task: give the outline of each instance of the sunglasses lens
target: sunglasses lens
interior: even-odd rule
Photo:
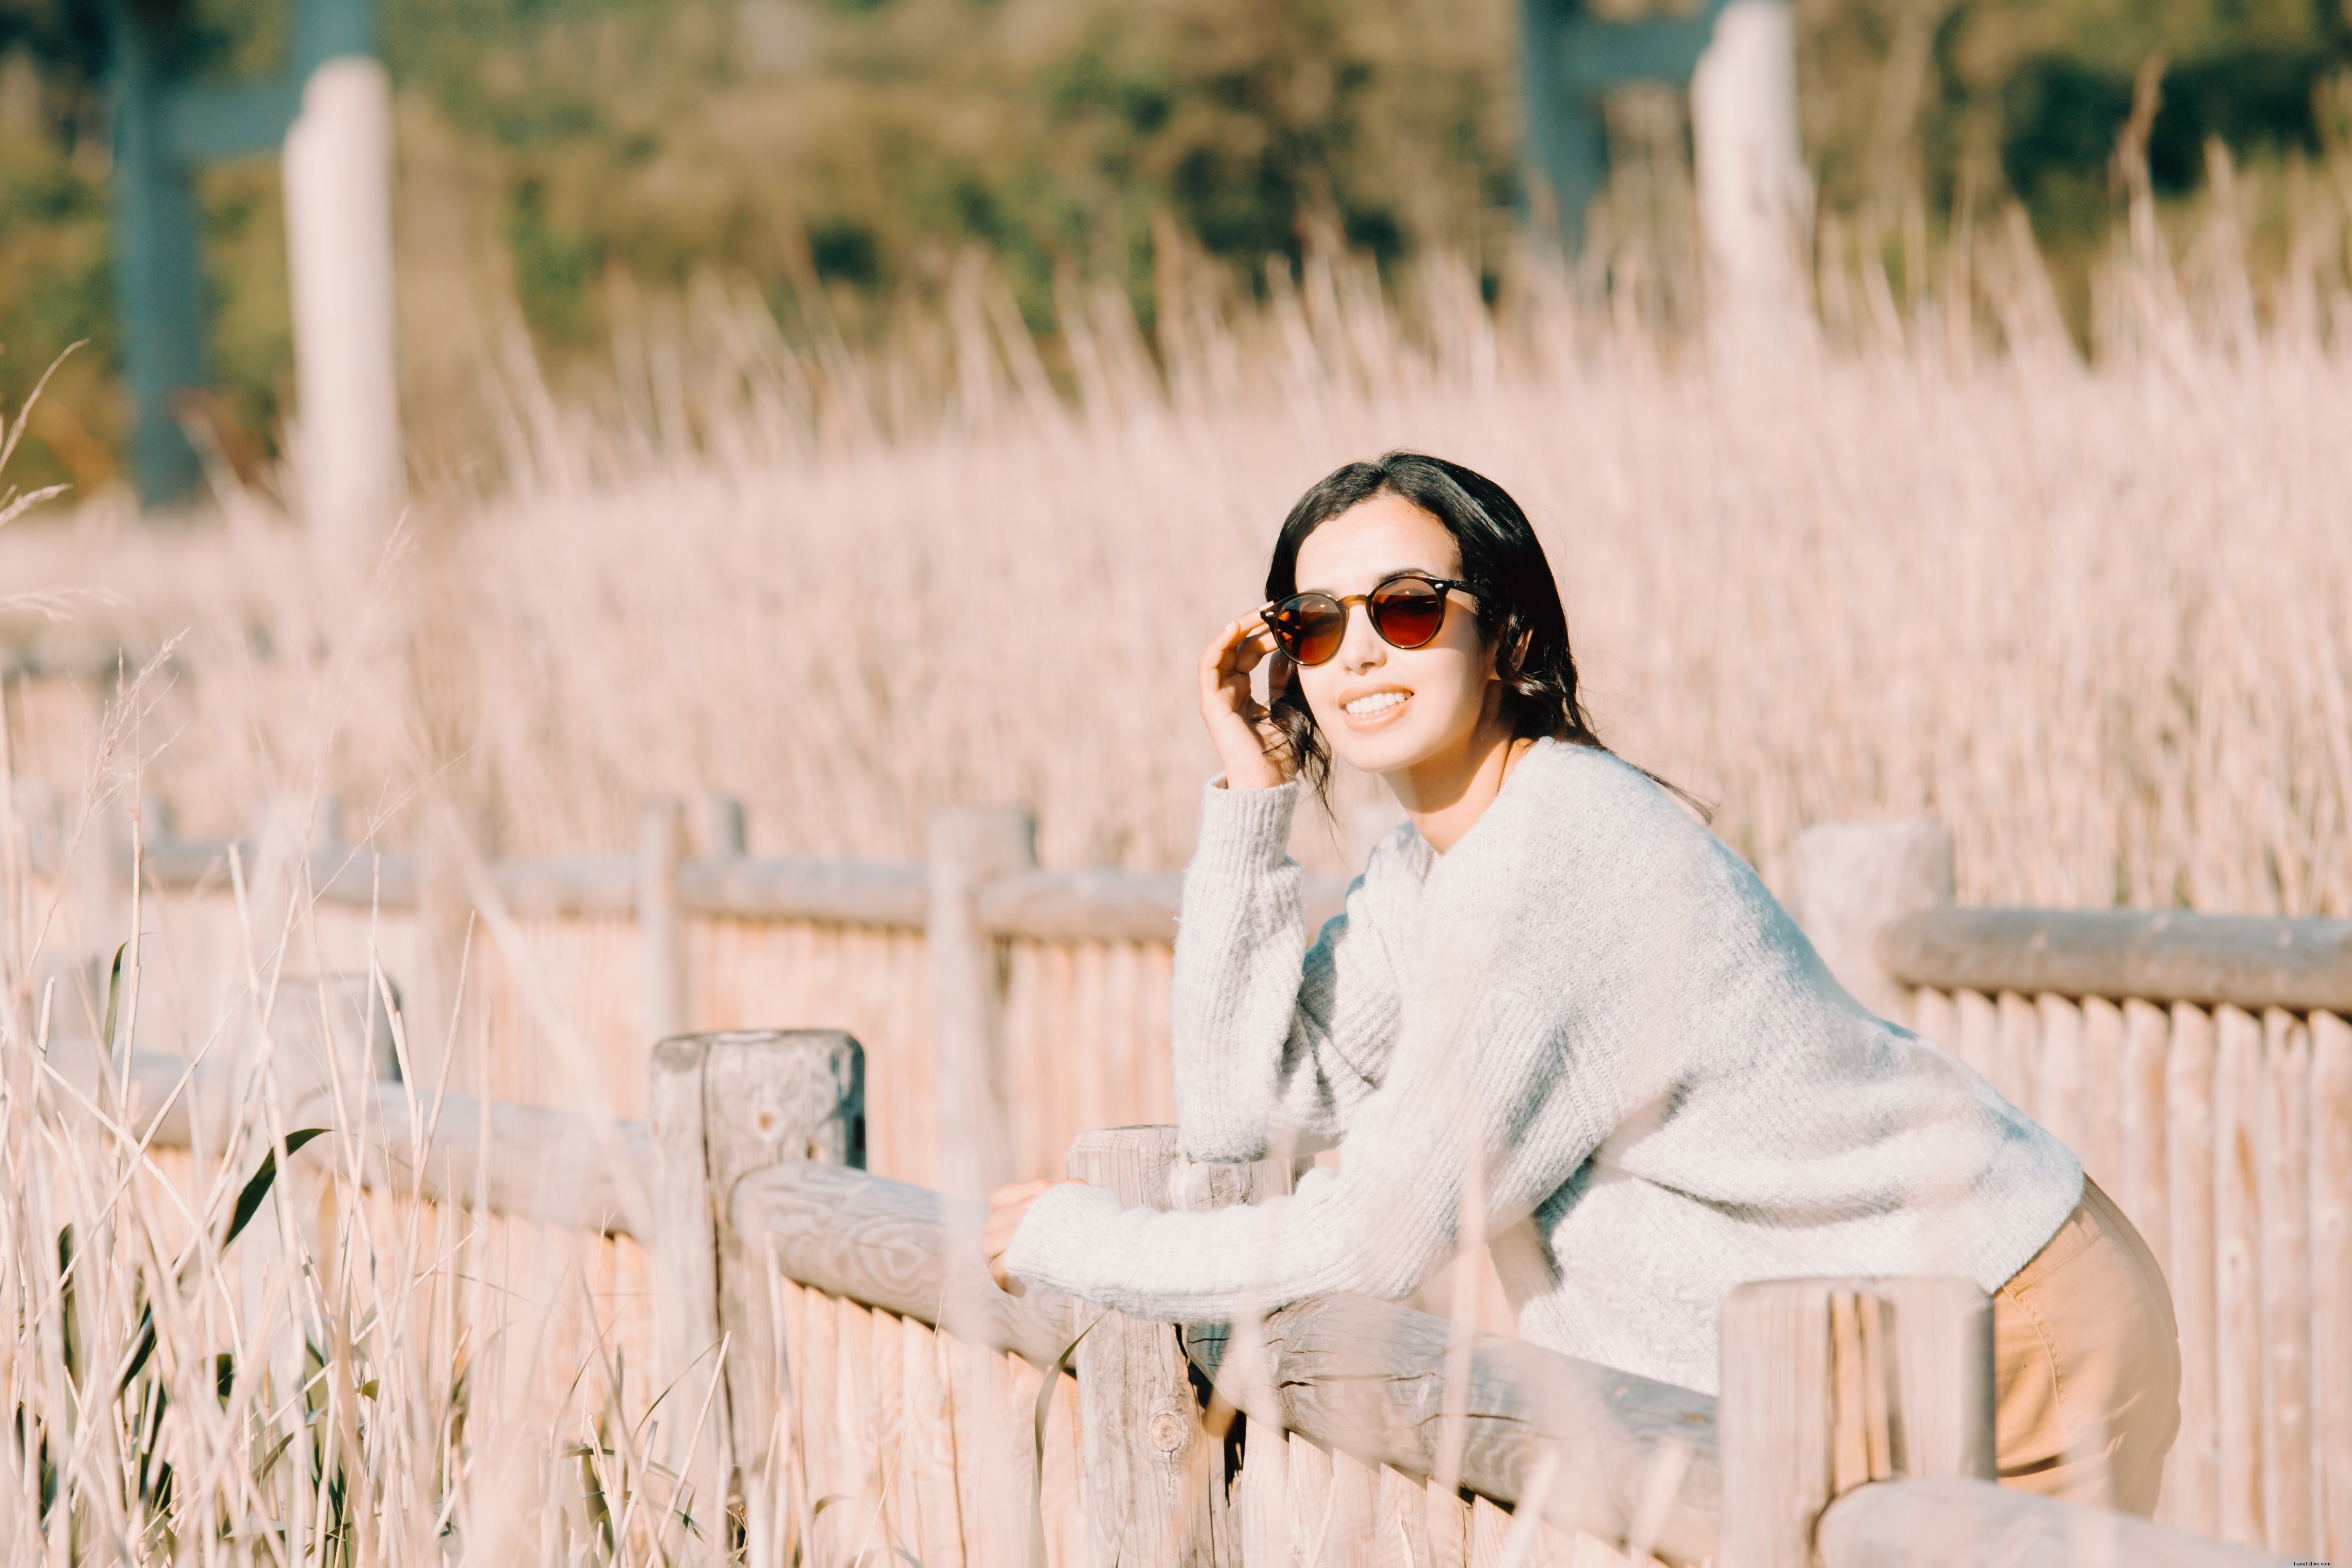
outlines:
[[[1387,642],[1402,649],[1420,648],[1433,639],[1443,626],[1446,604],[1444,591],[1425,583],[1407,579],[1383,586],[1370,600],[1370,611],[1375,628]]]
[[[1308,667],[1323,664],[1337,653],[1345,634],[1345,608],[1334,599],[1323,595],[1300,595],[1282,602],[1265,616],[1277,642],[1295,663]]]

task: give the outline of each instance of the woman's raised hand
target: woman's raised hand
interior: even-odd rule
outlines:
[[[1286,735],[1252,692],[1250,677],[1259,663],[1271,657],[1270,678],[1276,691],[1292,677],[1294,666],[1276,647],[1261,616],[1254,612],[1229,624],[1212,641],[1200,662],[1201,713],[1224,767],[1229,788],[1268,788],[1288,782],[1297,765]]]

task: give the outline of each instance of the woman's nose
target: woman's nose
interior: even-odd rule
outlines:
[[[1355,607],[1349,616],[1342,647],[1339,656],[1343,668],[1352,672],[1377,667],[1384,661],[1386,645],[1371,626],[1369,613],[1361,607]]]

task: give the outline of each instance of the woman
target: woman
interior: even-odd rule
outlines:
[[[1963,1274],[1995,1295],[1998,1457],[2003,1479],[2046,1494],[2150,1512],[2178,1419],[2179,1359],[2168,1291],[2146,1247],[2066,1149],[1943,1048],[1870,1014],[1843,991],[1754,873],[1652,777],[1605,750],[1580,707],[1564,615],[1545,555],[1521,510],[1495,484],[1458,464],[1401,452],[1333,472],[1293,508],[1274,551],[1265,610],[1228,625],[1201,660],[1201,709],[1226,770],[1206,791],[1176,949],[1171,1016],[1181,1136],[1194,1159],[1234,1161],[1337,1143],[1339,1159],[1273,1204],[1192,1215],[1123,1208],[1112,1194],[1076,1184],[1020,1184],[992,1196],[988,1244],[993,1270],[1157,1320],[1211,1321],[1332,1290],[1402,1298],[1462,1247],[1487,1239],[1524,1337],[1564,1352],[1711,1393],[1721,1300],[1742,1280],[1818,1275]],[[1303,783],[1323,786],[1331,752],[1386,781],[1410,819],[1385,838],[1310,949],[1287,838]],[[1251,671],[1270,655],[1271,711],[1252,700]]]

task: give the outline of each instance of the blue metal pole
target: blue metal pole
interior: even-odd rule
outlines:
[[[134,425],[132,471],[139,489],[148,504],[168,504],[190,499],[201,479],[201,465],[179,419],[182,394],[207,384],[206,315],[195,198],[188,170],[169,144],[165,114],[168,59],[166,28],[141,6],[118,0],[112,5],[113,257],[117,300]]]

